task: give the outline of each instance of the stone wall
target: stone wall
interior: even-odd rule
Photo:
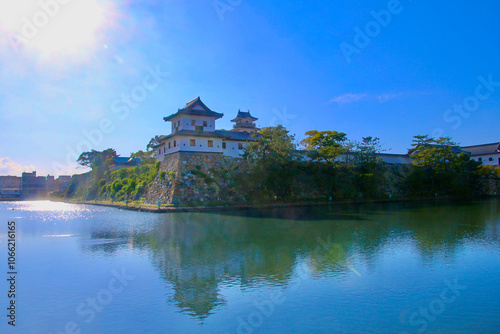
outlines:
[[[166,156],[160,165],[160,172],[165,171],[165,178],[158,177],[154,180],[146,195],[146,203],[155,204],[159,201],[165,204],[177,204],[228,201],[235,200],[234,196],[230,191],[226,191],[231,185],[231,175],[233,175],[246,163],[243,159],[224,156],[220,153],[184,152],[177,152]]]

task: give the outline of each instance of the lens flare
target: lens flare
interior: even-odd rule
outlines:
[[[23,49],[46,58],[54,57],[69,56],[73,58],[87,58],[104,43],[101,40],[110,24],[113,16],[113,11],[110,5],[98,0],[28,0],[26,1],[0,1],[0,30],[14,49]]]

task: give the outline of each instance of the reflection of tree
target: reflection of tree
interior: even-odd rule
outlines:
[[[155,216],[159,219],[151,230],[144,229],[139,232],[127,231],[123,233],[94,231],[92,237],[98,239],[110,239],[133,240],[132,247],[150,251],[152,263],[157,267],[162,277],[173,286],[172,301],[183,311],[202,320],[213,312],[215,308],[225,303],[221,290],[224,286],[238,286],[242,289],[257,288],[263,285],[288,285],[299,262],[304,260],[315,277],[330,274],[342,278],[356,270],[358,264],[367,272],[381,267],[381,258],[389,253],[409,249],[426,261],[434,262],[455,257],[464,244],[487,233],[497,236],[498,208],[495,201],[484,201],[479,203],[455,205],[448,203],[402,203],[299,208],[259,211],[243,211],[212,213],[180,213]]]

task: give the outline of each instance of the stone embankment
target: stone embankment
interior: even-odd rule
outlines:
[[[160,172],[164,177],[157,177],[147,191],[145,203],[155,204],[159,201],[166,204],[179,204],[194,203],[215,202],[223,200],[233,200],[236,198],[228,198],[224,189],[230,185],[231,181],[231,175],[234,175],[235,170],[240,170],[247,163],[242,159],[227,157],[219,153],[182,152],[178,152],[166,156],[160,167]],[[219,176],[225,174],[224,178]]]

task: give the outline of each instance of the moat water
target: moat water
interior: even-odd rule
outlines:
[[[0,333],[358,333],[500,333],[500,201],[492,199],[473,202],[438,202],[335,206],[207,213],[182,213],[158,214],[134,212],[102,207],[48,202],[0,202],[0,259],[3,279],[0,284]],[[9,288],[7,236],[8,221],[16,221],[16,328],[8,325]]]

